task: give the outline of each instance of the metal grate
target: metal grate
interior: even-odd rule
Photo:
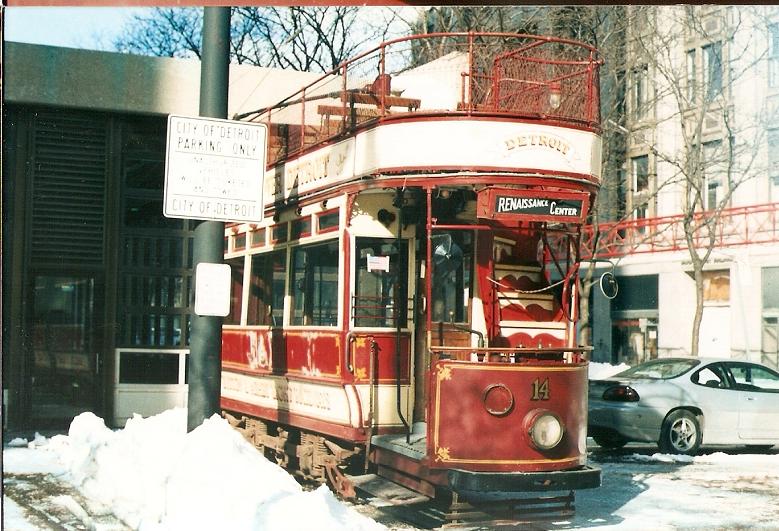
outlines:
[[[31,259],[34,264],[50,264],[54,261],[62,264],[102,265],[104,258],[104,223],[107,140],[107,122],[85,114],[43,111],[35,114],[32,136],[33,157],[32,178]]]

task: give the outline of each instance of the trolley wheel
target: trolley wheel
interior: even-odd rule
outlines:
[[[702,434],[699,421],[695,415],[690,411],[681,409],[672,412],[664,420],[658,445],[662,452],[686,455],[696,455],[702,442]]]

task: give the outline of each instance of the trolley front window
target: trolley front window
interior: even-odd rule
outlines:
[[[406,325],[408,309],[407,304],[407,242],[390,239],[368,238],[358,238],[356,242],[356,283],[353,307],[355,326],[366,327],[396,327],[395,314],[396,305],[395,296],[396,285],[398,285],[400,305],[398,312],[401,327]]]
[[[339,261],[338,240],[329,243],[298,247],[292,250],[292,304],[293,312],[291,324],[309,326],[336,326],[338,313],[338,267]]]
[[[257,325],[281,326],[283,322],[284,299],[286,270],[286,251],[282,250],[252,256],[251,269],[251,279],[248,304],[247,325]]]
[[[433,264],[432,273],[432,320],[440,322],[452,322],[463,323],[469,321],[468,308],[471,286],[471,272],[473,261],[473,236],[471,232],[459,231],[442,231],[434,233],[431,239]]]

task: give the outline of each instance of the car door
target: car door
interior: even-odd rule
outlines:
[[[733,378],[735,388],[738,395],[739,413],[738,430],[739,440],[770,440],[779,441],[779,373],[761,365],[743,362],[730,362],[726,364]]]
[[[726,369],[720,362],[714,362],[703,366],[692,374],[690,378],[693,386],[689,388],[690,403],[700,407],[704,414],[704,443],[709,444],[732,444],[738,440],[736,427],[739,421],[740,408],[737,393],[731,383]]]

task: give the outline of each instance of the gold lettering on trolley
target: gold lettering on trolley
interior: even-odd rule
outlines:
[[[535,146],[544,147],[557,151],[566,156],[571,146],[566,142],[558,137],[540,134],[528,134],[526,135],[519,135],[504,141],[507,150],[511,150],[519,148]]]
[[[533,381],[532,388],[531,400],[534,401],[545,400],[549,400],[550,397],[549,382],[548,378],[541,381],[540,379],[536,379]]]
[[[324,179],[328,176],[328,168],[330,161],[330,155],[329,153],[296,164],[287,166],[286,181],[286,191],[292,191]]]

